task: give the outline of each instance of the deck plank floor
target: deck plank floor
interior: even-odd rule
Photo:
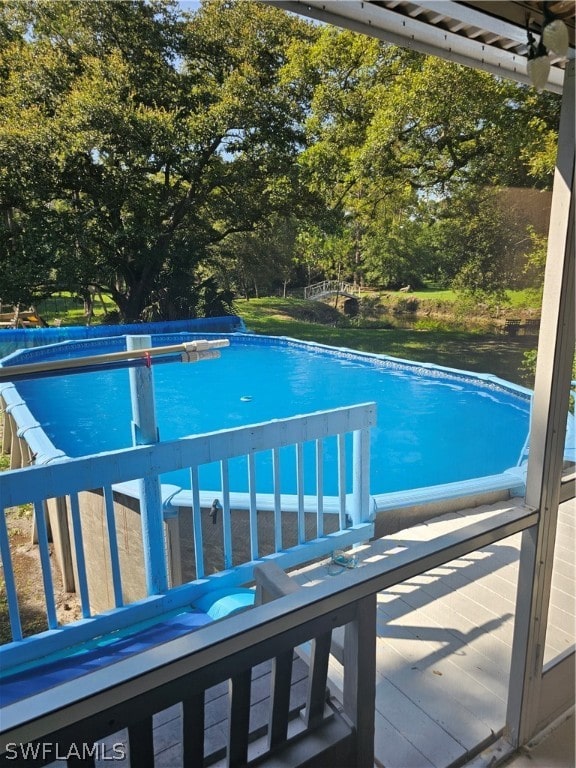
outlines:
[[[377,644],[376,763],[387,768],[444,768],[463,758],[480,744],[489,740],[504,727],[513,634],[520,540],[518,534],[389,589],[378,596]],[[574,501],[561,505],[545,658],[545,664],[573,646],[575,639],[575,608]],[[371,543],[359,556],[359,568],[364,560],[372,562],[418,542],[436,538],[488,515],[496,514],[502,505],[493,505],[446,515]],[[330,671],[336,694],[341,688],[341,667],[334,662]],[[299,573],[301,584],[313,583],[318,577],[318,567]]]
[[[504,725],[512,643],[520,541],[520,533],[378,594],[375,746],[376,765],[391,768],[444,768],[462,760],[482,743],[489,743]],[[575,588],[575,549],[574,500],[561,505],[545,657],[545,664],[574,645],[576,605]],[[498,514],[501,504],[450,514],[372,542],[360,551],[358,567],[388,557],[420,541],[436,538],[488,515]],[[155,718],[155,742],[160,768],[174,768],[180,764],[180,714],[175,706]],[[298,571],[295,576],[304,587],[332,577],[325,563]],[[336,696],[342,691],[342,668],[334,659],[330,668],[331,685]],[[210,723],[222,734],[222,723]]]

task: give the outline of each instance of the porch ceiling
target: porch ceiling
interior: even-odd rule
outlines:
[[[525,83],[530,83],[526,72],[527,40],[527,21],[538,40],[542,28],[544,3],[531,0],[520,2],[509,2],[502,0],[481,0],[470,2],[461,2],[442,0],[422,0],[415,2],[400,0],[277,0],[273,4],[302,15],[364,33],[392,43],[451,60],[461,64],[478,68]],[[549,9],[567,24],[570,37],[569,59],[575,58],[575,4],[572,0],[545,3]],[[547,90],[561,93],[566,60],[555,56],[551,58],[551,68]]]

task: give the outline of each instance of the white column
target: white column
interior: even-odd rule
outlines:
[[[527,506],[540,512],[540,524],[523,533],[507,719],[507,736],[515,746],[523,744],[533,736],[538,724],[538,713],[556,531],[570,383],[575,340],[574,299],[574,172],[575,153],[574,131],[574,59],[566,67],[551,215],[534,395],[526,496]]]

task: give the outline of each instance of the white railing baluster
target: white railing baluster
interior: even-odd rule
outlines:
[[[33,501],[38,539],[38,543],[42,572],[43,585],[46,604],[46,612],[48,625],[49,629],[56,629],[58,626],[51,569],[49,547],[44,503],[44,499],[37,499]]]
[[[370,515],[369,503],[370,493],[370,432],[366,429],[354,431],[353,436],[353,489],[352,524],[357,525],[368,520]]]
[[[283,547],[282,522],[281,509],[281,481],[280,458],[280,453],[278,448],[273,448],[272,453],[273,477],[274,509],[274,530],[275,552],[280,552]]]
[[[346,508],[346,453],[345,434],[338,434],[337,438],[338,454],[338,486],[339,508],[339,523],[341,530],[346,529],[347,525]]]
[[[76,559],[76,571],[77,585],[81,603],[82,614],[84,618],[89,618],[91,614],[89,598],[89,594],[86,570],[85,554],[84,550],[79,503],[77,494],[71,494],[69,497],[71,520]]]
[[[324,469],[323,462],[324,458],[323,449],[323,443],[322,439],[316,439],[316,493],[317,537],[322,537],[324,534],[324,521],[323,517],[324,497]]]
[[[297,524],[298,534],[298,543],[303,544],[306,539],[305,517],[304,504],[304,469],[303,444],[299,441],[296,445],[296,468],[297,490],[297,508],[298,520]]]
[[[160,594],[168,588],[168,574],[164,542],[164,537],[162,513],[161,487],[159,477],[147,475],[140,483],[140,506],[142,534],[144,545],[143,550],[146,575],[147,591],[149,595]]]
[[[6,521],[6,511],[0,499],[0,553],[3,570],[4,581],[10,621],[12,637],[14,641],[21,640],[23,636],[20,619],[16,584],[15,581],[8,533]]]
[[[227,460],[220,461],[221,471],[222,501],[222,514],[223,518],[222,522],[223,530],[223,548],[224,568],[229,569],[233,567],[232,536],[231,514],[230,507],[229,465]]]
[[[114,506],[114,500],[112,488],[107,485],[103,490],[104,497],[105,513],[108,537],[109,551],[112,579],[115,604],[116,607],[121,607],[123,604],[122,584],[117,535]]]
[[[256,497],[256,483],[255,460],[254,452],[248,455],[248,478],[249,500],[249,517],[250,539],[250,551],[252,561],[258,558],[258,523]]]
[[[200,579],[204,577],[204,561],[203,544],[202,521],[202,512],[200,500],[200,491],[198,466],[192,466],[190,470],[192,497],[192,516],[194,540],[195,567],[196,571],[196,578]]]

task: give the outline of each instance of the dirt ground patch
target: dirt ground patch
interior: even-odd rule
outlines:
[[[24,636],[29,636],[48,629],[45,602],[45,598],[39,549],[33,542],[33,514],[29,507],[11,508],[7,514],[7,524],[14,576],[20,611],[20,618]],[[51,574],[57,619],[60,624],[67,624],[82,617],[80,602],[76,593],[66,592],[63,588],[60,571],[50,543]],[[12,641],[8,609],[4,569],[0,565],[0,644]],[[6,457],[2,456],[0,466],[2,470],[8,469]]]
[[[29,636],[48,629],[45,605],[44,587],[38,546],[32,542],[33,529],[32,512],[27,510],[15,509],[8,514],[7,519],[14,575],[20,610],[20,618],[24,636]],[[50,544],[52,582],[57,616],[59,624],[69,623],[82,617],[80,605],[77,594],[64,591],[60,573]],[[0,583],[0,643],[8,642],[12,639],[9,621],[4,576],[3,571]]]
[[[316,301],[291,299],[286,301],[277,301],[274,305],[275,317],[278,319],[290,319],[302,322],[308,322],[332,325],[342,320],[342,314],[337,308],[324,302]]]

